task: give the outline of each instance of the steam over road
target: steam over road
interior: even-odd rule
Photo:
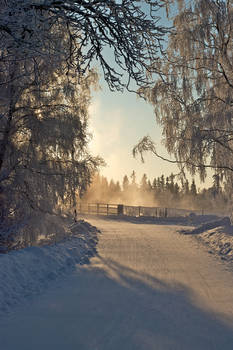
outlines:
[[[161,226],[149,224],[136,224],[120,221],[90,219],[90,222],[102,230],[99,239],[97,256],[91,259],[90,265],[79,266],[75,272],[63,282],[59,282],[43,296],[32,302],[30,306],[21,308],[13,315],[7,317],[0,329],[1,349],[6,350],[142,350],[191,350],[233,349],[233,274],[226,265],[211,255],[191,237],[178,235],[176,226]]]

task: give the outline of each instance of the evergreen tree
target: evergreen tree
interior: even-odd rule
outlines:
[[[170,191],[170,186],[169,179],[170,178],[166,177],[166,181],[165,186],[166,191]]]
[[[189,195],[190,191],[189,186],[189,182],[187,178],[186,180],[183,184],[183,194],[185,195]]]
[[[179,194],[180,190],[179,185],[176,183],[175,182],[174,189],[174,198],[177,199],[178,199]]]
[[[152,184],[152,188],[153,190],[157,190],[157,182],[156,178],[154,178]]]
[[[163,192],[165,188],[165,178],[163,174],[160,178],[160,191],[162,191]]]
[[[148,191],[151,192],[152,190],[152,185],[150,180],[148,180]]]
[[[147,192],[149,190],[148,183],[148,179],[146,174],[143,174],[140,184],[140,191],[145,192]]]
[[[131,175],[130,174],[131,181],[131,185],[135,186],[136,184],[136,174],[134,170],[133,171]]]
[[[124,192],[127,192],[129,189],[129,184],[130,186],[129,180],[127,175],[126,174],[123,178],[122,187]]]
[[[191,186],[190,191],[192,195],[192,196],[196,196],[197,195],[197,191],[195,181],[193,178]]]
[[[138,190],[138,187],[136,181],[136,174],[134,170],[130,176],[131,179],[130,188],[133,194],[135,195]]]
[[[174,193],[174,188],[175,184],[174,183],[175,176],[172,172],[171,175],[169,177],[170,185],[170,189],[171,193]]]
[[[220,177],[219,174],[214,174],[213,177],[213,181],[212,192],[214,197],[215,197],[221,193]]]
[[[115,186],[116,190],[115,189],[116,193],[116,194],[119,198],[121,195],[121,187],[119,181],[116,182],[116,188]]]

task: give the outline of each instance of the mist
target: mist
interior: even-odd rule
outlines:
[[[132,206],[157,207],[196,210],[201,211],[204,213],[217,213],[226,215],[230,207],[230,201],[227,195],[227,191],[218,184],[217,187],[214,183],[211,187],[198,190],[194,180],[191,183],[187,180],[182,183],[176,182],[173,174],[165,178],[164,175],[154,179],[152,182],[148,179],[146,174],[144,174],[140,182],[137,184],[135,172],[133,172],[128,178],[127,174],[123,177],[122,182],[110,180],[98,173],[95,176],[92,183],[85,194],[80,201],[87,203],[97,203],[122,204]]]

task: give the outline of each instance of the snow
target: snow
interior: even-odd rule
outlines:
[[[225,269],[225,263],[206,253],[204,247],[195,240],[193,235],[182,235],[177,233],[177,225],[163,225],[147,223],[136,224],[122,220],[98,219],[91,218],[89,222],[101,229],[98,244],[98,254],[92,257],[89,264],[77,265],[65,279],[61,279],[56,287],[48,290],[28,304],[20,306],[13,314],[0,317],[0,329],[1,349],[6,350],[20,349],[25,350],[62,350],[66,349],[73,350],[79,349],[84,350],[161,350],[229,350],[233,348],[233,284],[232,271]]]
[[[230,262],[233,262],[233,228],[228,228],[224,226],[216,228],[204,232],[197,237],[200,241],[204,242],[208,247],[209,248],[209,252],[216,253],[220,256],[222,260],[226,260]]]
[[[208,224],[216,221],[219,222],[219,220],[229,220],[216,215],[197,215],[193,213],[185,216],[167,217],[140,216],[129,216],[125,215],[119,216],[114,215],[104,216],[105,220],[113,220],[119,222],[123,221],[138,224],[145,224],[166,225],[170,225],[198,227],[202,225]],[[82,217],[86,219],[94,219],[97,217],[94,215],[83,215]]]
[[[40,293],[47,288],[51,281],[58,279],[74,269],[76,265],[89,262],[89,257],[95,255],[95,248],[98,238],[98,231],[95,227],[84,221],[81,220],[71,226],[72,235],[65,240],[59,243],[45,246],[35,247],[30,247],[16,251],[12,251],[7,254],[0,254],[0,279],[1,283],[0,290],[0,314],[11,310],[12,307],[21,303],[23,299],[27,298]]]
[[[208,252],[220,256],[222,260],[225,260],[233,263],[233,228],[228,217],[215,221],[212,221],[208,223],[201,225],[198,227],[191,230],[181,230],[180,232],[184,234],[189,234],[193,235],[198,241],[205,244],[208,248]]]
[[[7,311],[11,311],[12,307],[19,305],[22,301],[34,295],[37,295],[46,290],[52,281],[64,276],[75,269],[77,264],[89,263],[89,258],[95,254],[98,237],[98,229],[82,219],[71,226],[71,231],[73,235],[59,243],[45,246],[31,247],[6,254],[0,254],[0,279],[1,283],[0,292],[0,316]],[[205,216],[190,216],[183,218],[161,218],[141,217],[137,218],[123,217],[120,219],[116,217],[105,218],[105,221],[111,221],[119,225],[122,221],[127,223],[129,221],[138,224],[175,225],[190,225],[198,227],[191,230],[183,229],[181,233],[192,234],[208,246],[210,251],[221,255],[222,259],[233,261],[233,232],[227,231],[227,226],[215,227],[222,224],[227,219],[222,219],[218,221],[212,221],[199,226],[203,222],[215,219],[217,217]]]

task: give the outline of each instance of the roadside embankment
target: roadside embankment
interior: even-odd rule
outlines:
[[[220,256],[222,260],[230,261],[233,262],[233,228],[228,217],[225,217],[219,220],[209,222],[199,226],[191,230],[183,230],[178,232],[185,234],[194,235],[196,239],[200,242],[204,243],[208,248],[210,253],[216,254]]]
[[[0,313],[10,310],[12,306],[20,304],[23,299],[39,293],[48,287],[51,282],[73,270],[77,264],[84,264],[89,262],[89,258],[96,254],[96,247],[98,240],[98,235],[99,231],[93,226],[83,220],[80,220],[69,227],[71,233],[67,238],[60,242],[39,246],[33,246],[23,249],[17,250],[13,250],[6,254],[0,254]]]

